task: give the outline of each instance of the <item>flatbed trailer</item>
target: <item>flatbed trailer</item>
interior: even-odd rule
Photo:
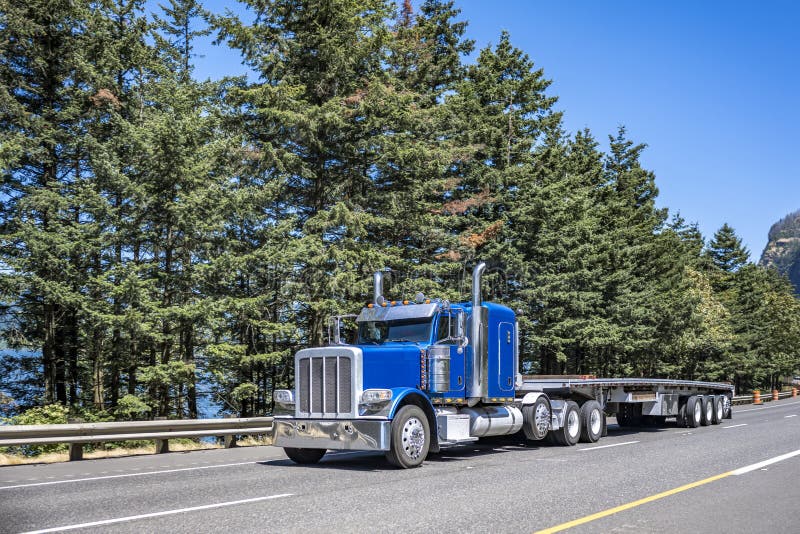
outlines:
[[[523,375],[516,390],[522,396],[542,394],[548,397],[552,414],[551,432],[564,433],[570,425],[568,405],[576,404],[581,408],[590,401],[596,402],[602,411],[601,436],[606,434],[606,415],[614,415],[620,426],[641,426],[663,424],[669,418],[675,417],[678,426],[693,427],[715,424],[732,417],[732,399],[735,390],[732,384],[685,380],[638,378],[598,378],[582,376],[537,375]],[[579,421],[579,426],[592,426],[592,421],[588,419]],[[582,415],[579,408],[578,417]]]

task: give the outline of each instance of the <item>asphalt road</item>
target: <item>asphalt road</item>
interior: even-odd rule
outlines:
[[[281,449],[266,447],[203,451],[44,465],[0,467],[0,532],[79,530],[89,532],[390,532],[401,531],[450,532],[531,532],[552,528],[552,533],[568,527],[569,532],[800,532],[800,400],[790,399],[761,406],[735,407],[734,418],[721,425],[694,429],[665,428],[628,431],[609,424],[609,435],[596,444],[567,447],[524,444],[514,440],[496,440],[446,450],[413,470],[393,470],[380,453],[329,453],[317,467],[296,466],[284,458]]]

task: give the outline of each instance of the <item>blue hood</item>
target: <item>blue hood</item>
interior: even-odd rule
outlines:
[[[389,343],[382,345],[359,345],[363,353],[363,389],[378,388],[392,388],[403,387],[420,388],[420,362],[427,345],[421,344],[417,345],[408,343]]]

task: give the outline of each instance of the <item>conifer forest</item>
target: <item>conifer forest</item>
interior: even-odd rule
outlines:
[[[754,263],[735,230],[726,224],[710,237],[679,215],[680,206],[658,207],[656,175],[641,164],[645,140],[631,139],[623,127],[613,132],[567,131],[548,74],[504,32],[481,51],[465,35],[467,25],[454,1],[328,0],[242,0],[250,17],[206,10],[197,0],[165,0],[162,5],[141,0],[0,0],[0,415],[13,416],[33,407],[60,404],[74,413],[109,418],[195,417],[204,403],[241,416],[271,414],[273,390],[291,385],[295,351],[327,342],[329,316],[357,312],[372,296],[372,271],[387,269],[386,297],[411,299],[419,290],[431,298],[468,300],[470,270],[479,259],[489,263],[485,298],[511,306],[520,316],[522,373],[675,378],[734,382],[738,391],[775,387],[800,369],[800,303],[786,277]],[[239,55],[251,74],[203,80],[194,77],[196,40],[207,35]]]

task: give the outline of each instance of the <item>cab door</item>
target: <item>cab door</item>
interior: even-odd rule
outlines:
[[[514,368],[515,356],[515,341],[514,324],[507,322],[501,322],[498,326],[498,349],[497,353],[498,361],[498,387],[503,393],[514,392],[514,378],[515,372]]]
[[[443,398],[454,399],[461,399],[465,398],[466,385],[466,354],[468,347],[461,347],[458,342],[453,339],[458,336],[457,327],[458,318],[456,313],[443,313],[439,315],[438,321],[436,341],[443,340],[447,338],[452,338],[446,341],[441,341],[437,344],[450,346],[450,390],[443,394]]]

